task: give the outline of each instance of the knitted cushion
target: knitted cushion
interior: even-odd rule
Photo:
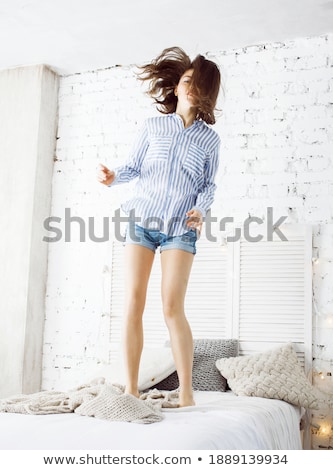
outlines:
[[[225,392],[227,389],[227,384],[226,380],[219,372],[215,364],[217,359],[224,357],[235,357],[238,353],[238,340],[234,339],[194,339],[194,346],[193,373],[193,389],[203,391],[220,391]],[[177,372],[175,372],[164,380],[158,383],[157,387],[161,390],[174,390],[179,387],[179,382]]]
[[[234,358],[222,359],[217,360],[216,365],[221,374],[226,378],[229,386],[236,395],[251,396],[284,400],[299,407],[319,409],[319,396],[316,390],[307,378],[303,369],[298,360],[297,355],[291,342],[281,347],[270,350],[266,352]]]

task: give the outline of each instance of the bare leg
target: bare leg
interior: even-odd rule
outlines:
[[[163,307],[165,319],[170,335],[171,344],[180,384],[180,406],[189,406],[194,405],[192,385],[193,347],[193,342],[191,330],[184,311],[184,301],[190,273],[193,261],[194,255],[184,251],[176,249],[162,251],[161,255],[162,267],[162,293]]]
[[[140,361],[143,345],[143,332],[142,319],[146,298],[147,287],[154,257],[154,252],[147,248],[138,245],[128,244],[125,248],[125,307],[123,327],[123,339],[124,361],[126,372],[126,381],[125,392],[139,397],[138,386],[138,377]]]

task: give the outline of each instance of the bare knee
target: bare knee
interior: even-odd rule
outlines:
[[[163,310],[165,321],[167,325],[167,326],[171,326],[181,318],[184,314],[184,310],[183,305],[176,301],[172,299],[171,300],[163,302]]]
[[[127,297],[125,305],[125,317],[132,321],[141,321],[144,309],[145,303],[145,295],[138,291],[133,291],[127,294]]]

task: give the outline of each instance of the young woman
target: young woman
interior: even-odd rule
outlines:
[[[199,54],[192,62],[182,48],[166,48],[154,61],[141,67],[139,79],[149,81],[148,93],[154,100],[163,115],[146,119],[127,164],[111,170],[101,164],[98,173],[98,180],[105,185],[112,186],[138,178],[134,197],[121,207],[131,217],[127,231],[125,248],[126,282],[126,294],[123,332],[125,365],[127,373],[126,393],[139,396],[137,385],[140,360],[143,344],[142,316],[144,311],[147,287],[156,249],[160,246],[162,274],[161,290],[164,316],[169,331],[171,345],[179,379],[179,406],[194,406],[192,384],[193,344],[191,330],[184,311],[185,296],[196,247],[197,234],[200,230],[205,214],[213,202],[215,187],[214,179],[218,168],[220,138],[209,125],[216,123],[214,113],[220,86],[220,73],[216,64]]]

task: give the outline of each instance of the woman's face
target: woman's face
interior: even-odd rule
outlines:
[[[178,103],[183,107],[193,107],[194,103],[194,97],[192,93],[192,87],[191,82],[193,73],[193,69],[189,69],[182,75],[176,88],[175,89],[175,94],[178,98]]]

